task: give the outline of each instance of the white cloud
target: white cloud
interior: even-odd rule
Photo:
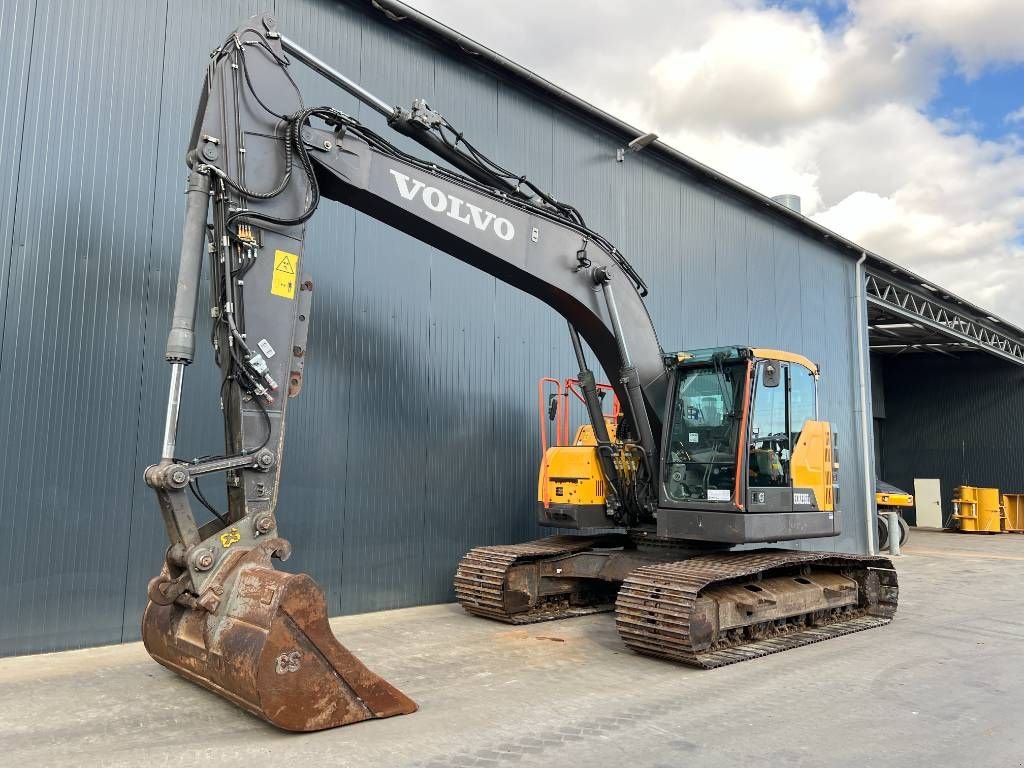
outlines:
[[[1024,106],[1023,106],[1009,113],[1004,118],[1004,122],[1008,124],[1020,123],[1024,123]]]
[[[963,71],[973,77],[990,64],[1024,61],[1022,34],[1024,27],[1024,4],[1018,0],[933,0],[927,3],[920,0],[854,0],[854,12],[864,25],[881,33],[914,36],[917,44],[947,49],[956,57]]]
[[[657,87],[652,96],[652,118],[660,122],[681,116],[689,126],[727,127],[746,134],[772,133],[802,125],[831,113],[855,111],[876,103],[879,95],[919,105],[932,93],[937,62],[929,52],[908,48],[903,42],[864,34],[856,27],[834,36],[825,33],[814,14],[789,12],[768,8],[718,13],[709,23],[709,36],[699,47],[688,49],[674,48],[659,59],[650,70]]]
[[[952,57],[966,76],[1024,60],[1024,1],[1012,0],[853,0],[839,25],[826,30],[813,13],[769,7],[757,0],[615,4],[565,0],[554,4],[530,0],[493,0],[484,14],[473,0],[412,0],[419,8],[643,129],[657,131],[673,146],[767,194],[800,193],[805,213],[838,232],[1023,325],[1024,311],[1014,299],[1024,288],[1024,140],[1012,134],[1000,141],[982,141],[969,120],[933,120],[923,113]],[[1006,117],[1007,124],[1024,122],[1024,107]]]

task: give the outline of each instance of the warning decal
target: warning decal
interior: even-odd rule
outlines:
[[[274,269],[272,277],[271,294],[289,299],[294,299],[297,279],[297,270],[299,258],[297,254],[281,250],[275,250]]]

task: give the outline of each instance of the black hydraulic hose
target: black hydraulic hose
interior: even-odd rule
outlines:
[[[478,162],[455,149],[425,127],[408,118],[404,113],[388,122],[389,126],[397,132],[410,138],[445,160],[477,182],[484,184],[506,194],[529,200],[528,196],[522,195],[511,183],[491,171]]]

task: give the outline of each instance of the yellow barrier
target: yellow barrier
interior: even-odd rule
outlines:
[[[1003,495],[1003,508],[1004,512],[1003,529],[1008,532],[1024,533],[1024,493],[1009,493]]]
[[[970,486],[958,486],[954,491],[953,506],[954,510],[953,519],[957,520],[961,533],[1002,533],[1003,515],[999,490],[995,488],[982,488]]]

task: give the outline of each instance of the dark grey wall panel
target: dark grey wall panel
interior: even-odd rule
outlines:
[[[0,360],[6,391],[0,414],[5,479],[0,497],[7,534],[0,564],[0,649],[18,652],[69,644],[84,645],[120,639],[136,435],[138,425],[145,298],[145,262],[149,251],[161,72],[162,17],[145,3],[96,2],[88,4],[39,0],[36,6],[14,214],[15,247],[11,253],[4,302],[4,332]]]
[[[886,418],[884,387],[884,368],[883,364],[884,358],[872,354],[870,363],[871,377],[871,399],[874,418],[878,419],[882,419]]]
[[[886,419],[875,422],[880,431],[882,479],[913,492],[913,478],[940,478],[944,516],[950,515],[953,487],[963,484],[999,488],[1005,492],[1024,492],[1024,441],[1020,427],[1024,404],[1024,369],[984,353],[967,353],[955,358],[908,354],[879,360],[883,370]]]
[[[0,155],[0,340],[4,335],[8,284],[14,252],[24,247],[23,226],[16,234],[14,230],[23,134],[25,126],[25,106],[31,60],[31,48],[35,25],[35,0],[0,0],[0,40],[5,41],[0,56],[0,145],[5,149]]]
[[[580,207],[590,224],[617,242],[652,287],[649,305],[666,350],[747,342],[799,350],[823,363],[823,411],[841,433],[843,507],[856,514],[865,505],[856,465],[859,437],[854,411],[855,316],[849,303],[856,282],[853,262],[642,153],[614,162],[618,139],[402,32],[370,8],[329,0],[160,0],[89,3],[0,0],[6,45],[0,61],[6,104],[0,120],[0,201],[2,370],[10,391],[0,407],[0,447],[6,460],[0,515],[13,533],[0,547],[0,654],[55,649],[137,637],[146,581],[157,570],[165,544],[155,501],[140,473],[158,454],[168,373],[162,354],[176,269],[185,176],[182,158],[209,52],[241,18],[258,10],[274,10],[284,32],[394,104],[423,96],[467,133],[482,150]],[[540,302],[376,222],[327,201],[309,227],[304,264],[316,284],[305,389],[292,407],[279,514],[296,552],[288,568],[309,571],[324,585],[332,614],[447,600],[456,558],[473,545],[528,539],[541,532],[532,519],[539,457],[536,381],[541,376],[576,374],[564,322]],[[185,457],[217,450],[221,444],[215,373],[208,348],[187,372],[179,451]],[[381,119],[338,90],[299,70],[306,102],[334,104],[384,131]],[[862,550],[863,527],[853,522],[842,538],[813,545]],[[224,494],[210,478],[206,492],[219,501]],[[396,135],[398,145],[423,151]]]

